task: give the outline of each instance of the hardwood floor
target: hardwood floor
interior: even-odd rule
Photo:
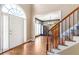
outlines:
[[[9,51],[2,54],[3,55],[46,55],[46,46],[47,36],[40,36],[36,38],[35,41],[36,42],[30,42],[23,45],[17,47]]]

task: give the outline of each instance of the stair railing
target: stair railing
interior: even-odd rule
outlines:
[[[79,7],[78,7],[75,9],[66,16],[60,21],[57,23],[48,31],[47,38],[46,52],[47,55],[48,53],[49,52],[53,52],[53,48],[54,49],[59,49],[59,45],[66,45],[65,43],[65,39],[66,40],[74,42],[73,39],[73,37],[72,36],[77,34],[73,34],[75,33],[75,25],[79,23],[78,22],[77,18],[78,16],[77,17],[78,13]],[[48,33],[50,32],[53,34]],[[52,51],[51,51],[51,50],[52,50]]]

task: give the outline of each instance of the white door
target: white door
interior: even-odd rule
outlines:
[[[9,16],[9,47],[12,48],[17,46],[18,45],[22,44],[24,41],[24,19],[21,18],[16,16],[10,15]]]

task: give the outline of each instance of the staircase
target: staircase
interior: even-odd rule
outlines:
[[[75,9],[66,16],[60,21],[51,28],[48,32],[47,40],[46,51],[47,55],[49,53],[57,53],[54,51],[58,51],[62,49],[62,47],[65,48],[66,47],[67,49],[68,45],[68,44],[71,45],[69,44],[73,45],[75,41],[76,42],[78,40],[73,39],[74,36],[78,36],[79,35],[78,31],[79,33],[79,19],[78,21],[79,17],[78,19],[79,15],[79,7],[78,7]],[[70,42],[71,42],[71,43],[67,43],[67,41]],[[50,34],[51,33],[53,34]],[[60,48],[60,46],[61,46],[61,47]]]

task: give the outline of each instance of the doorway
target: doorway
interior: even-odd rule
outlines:
[[[8,14],[2,12],[0,18],[1,16],[0,21],[1,21],[0,28],[0,33],[1,31],[0,36],[1,34],[0,39],[0,53],[4,52],[19,45],[25,43],[27,41],[26,38],[26,19],[16,16]]]

